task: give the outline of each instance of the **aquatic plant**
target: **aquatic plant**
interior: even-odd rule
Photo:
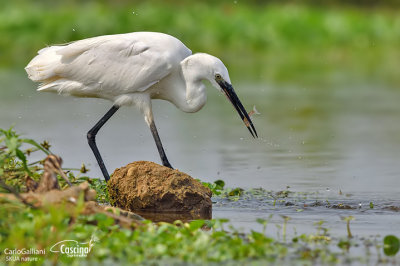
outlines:
[[[40,161],[28,163],[27,156],[37,151],[41,151],[48,156],[50,152],[46,146],[42,145],[31,139],[26,138],[22,138],[11,128],[7,130],[0,128],[0,177],[13,185],[22,184],[21,182],[26,175],[33,177],[38,175],[35,173],[41,168]]]
[[[393,235],[387,235],[383,240],[384,246],[383,248],[385,255],[390,256],[395,256],[398,252],[400,248],[400,239]]]

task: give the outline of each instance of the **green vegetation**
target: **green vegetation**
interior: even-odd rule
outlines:
[[[276,82],[306,83],[325,85],[340,81],[356,81],[398,82],[400,31],[400,18],[397,11],[384,6],[372,9],[349,6],[334,6],[304,5],[296,3],[280,4],[261,4],[256,1],[222,1],[217,3],[174,1],[176,2],[120,1],[111,4],[106,1],[73,1],[61,2],[16,0],[18,1],[2,1],[0,13],[0,34],[5,37],[0,39],[0,63],[2,67],[22,68],[35,55],[37,51],[47,45],[67,42],[99,35],[139,31],[158,31],[171,34],[179,38],[195,52],[208,52],[218,56],[228,65],[233,77],[237,79],[252,79]]]
[[[40,151],[46,155],[50,155],[50,144],[46,141],[40,144],[34,140],[20,137],[12,128],[5,130],[0,128],[0,178],[8,185],[14,188],[17,192],[26,190],[25,181],[28,176],[37,181],[40,179],[43,168],[44,159],[29,163],[27,158],[33,153]],[[77,183],[83,182],[89,178],[84,177],[77,179],[71,171],[69,174],[70,179]],[[98,191],[105,191],[102,186],[98,185],[98,181],[91,181],[92,186]],[[61,187],[64,188],[68,185],[61,179]],[[0,193],[2,190],[1,185],[0,187]],[[101,201],[102,197],[98,200]]]
[[[0,261],[11,265],[18,264],[25,258],[31,258],[31,264],[56,263],[101,263],[114,264],[141,263],[145,264],[158,263],[168,264],[185,263],[200,265],[207,263],[255,264],[296,262],[300,264],[359,263],[367,263],[370,259],[369,247],[383,248],[385,256],[395,256],[399,250],[399,239],[393,235],[386,236],[381,244],[376,238],[362,239],[352,236],[350,229],[351,216],[342,218],[347,224],[347,237],[340,238],[329,235],[329,228],[323,227],[323,221],[316,223],[316,232],[311,234],[299,234],[291,239],[287,238],[286,229],[290,217],[282,215],[282,225],[277,226],[282,230],[282,235],[275,238],[267,234],[266,229],[270,219],[256,219],[263,228],[261,232],[253,231],[246,233],[226,224],[230,221],[223,219],[206,221],[198,220],[187,223],[177,221],[173,224],[163,223],[153,224],[149,220],[133,230],[126,229],[114,224],[114,220],[103,214],[89,215],[82,215],[83,203],[78,201],[74,208],[65,209],[61,206],[45,209],[34,209],[20,202],[11,201],[1,198],[0,220]],[[0,129],[0,153],[1,179],[18,191],[24,191],[23,181],[26,174],[37,179],[41,174],[40,162],[29,163],[27,158],[34,152],[39,150],[48,155],[50,145],[46,142],[39,144],[33,140],[22,138],[12,129],[6,130]],[[273,193],[260,189],[245,191],[239,188],[226,190],[224,181],[219,180],[214,183],[204,183],[217,194],[217,198],[234,201],[248,197],[261,197],[287,204],[286,200],[292,193],[289,189]],[[76,240],[81,247],[92,246],[86,257],[71,257],[66,254],[50,252],[51,247],[63,240]],[[89,179],[91,186],[98,192],[98,201],[108,203],[108,196],[104,182],[76,176],[71,171],[68,176],[76,184]],[[25,249],[46,250],[44,255],[20,255],[6,254],[5,250]],[[350,250],[363,245],[366,251],[365,256],[352,256]],[[379,257],[377,262],[390,262],[389,257]],[[335,251],[335,246],[341,250]]]
[[[79,214],[79,207],[75,209],[76,216],[71,218],[67,211],[59,208],[50,210],[46,212],[39,210],[32,210],[14,203],[9,203],[0,209],[0,215],[8,219],[0,221],[0,249],[20,249],[25,248],[46,249],[46,256],[38,255],[40,265],[43,261],[71,263],[73,261],[85,261],[89,263],[142,263],[161,262],[169,264],[189,262],[200,265],[208,262],[243,263],[257,262],[261,263],[285,261],[291,259],[302,261],[312,261],[324,263],[337,263],[342,261],[341,254],[329,251],[330,238],[322,235],[302,235],[288,242],[283,242],[267,236],[263,233],[253,231],[248,234],[244,234],[231,227],[229,232],[222,230],[225,220],[219,220],[205,221],[199,220],[188,223],[182,223],[178,221],[173,224],[161,223],[156,225],[148,222],[132,231],[113,224],[113,220],[104,215],[84,216]],[[69,257],[65,254],[49,252],[49,248],[62,240],[73,239],[82,243],[94,238],[97,240],[87,258]],[[0,261],[5,261],[6,257],[3,252],[0,256]],[[96,226],[90,223],[94,220],[98,222]]]
[[[202,182],[202,184],[206,187],[208,187],[211,191],[213,195],[222,195],[220,194],[224,191],[225,183],[223,180],[217,180],[213,183],[207,182]]]
[[[40,165],[40,161],[28,164],[27,157],[32,153],[41,150],[46,154],[50,154],[48,150],[34,140],[21,138],[11,127],[9,130],[0,129],[0,177],[8,182],[11,186],[19,188],[17,190],[23,189],[24,177],[28,175],[35,178],[39,177],[38,171],[41,169]],[[27,144],[30,146],[24,151],[20,150],[23,144]]]

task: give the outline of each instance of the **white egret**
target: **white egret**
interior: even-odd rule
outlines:
[[[77,41],[64,45],[59,45],[47,47],[39,51],[37,56],[32,59],[25,69],[32,81],[41,82],[37,91],[55,92],[59,94],[80,97],[91,97],[107,99],[113,102],[113,106],[97,123],[87,134],[88,142],[97,160],[106,181],[110,178],[96,144],[95,138],[98,131],[121,106],[135,105],[142,112],[156,143],[163,165],[172,168],[167,158],[155,125],[152,110],[151,99],[158,99],[167,100],[184,112],[196,112],[202,108],[206,102],[206,96],[205,87],[202,81],[207,80],[227,97],[231,102],[253,137],[258,137],[255,128],[248,114],[233,89],[227,69],[219,58],[203,53],[193,54],[181,41],[167,34],[151,32],[136,32],[132,33],[100,36]]]

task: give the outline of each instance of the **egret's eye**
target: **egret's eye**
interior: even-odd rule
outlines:
[[[218,80],[222,80],[222,76],[219,74],[215,74],[215,79]]]

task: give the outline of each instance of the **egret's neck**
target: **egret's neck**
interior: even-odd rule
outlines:
[[[196,64],[196,62],[187,62],[183,61],[181,65],[182,65],[182,74],[185,81],[186,90],[185,93],[185,98],[181,100],[178,104],[180,109],[186,112],[196,112],[202,108],[205,104],[207,99],[206,91],[205,90],[205,86],[202,81],[205,79],[206,74],[202,68],[202,64]]]

